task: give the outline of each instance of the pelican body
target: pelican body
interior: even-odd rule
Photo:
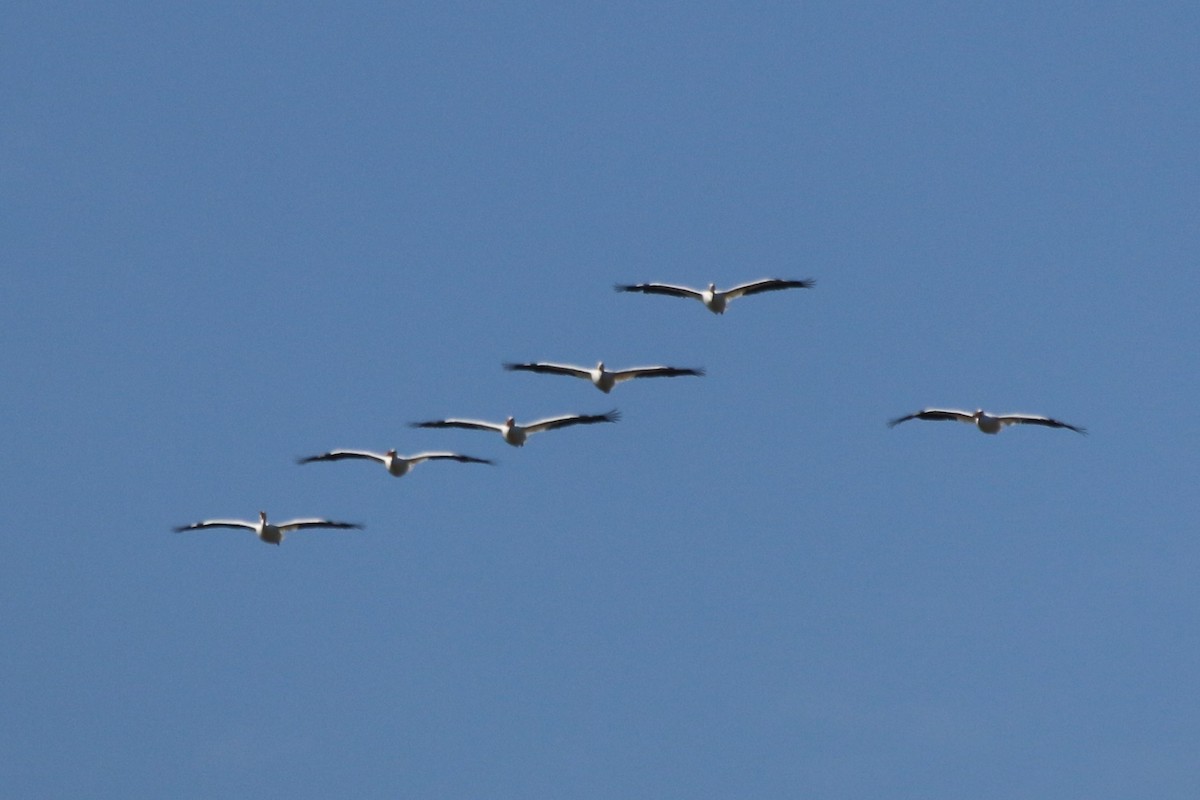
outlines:
[[[607,422],[617,422],[620,418],[620,413],[615,409],[604,414],[588,415],[567,415],[540,420],[526,425],[516,424],[514,417],[510,416],[501,424],[484,421],[457,419],[448,419],[414,423],[410,423],[410,427],[427,428],[456,428],[498,431],[507,443],[518,448],[524,445],[529,435],[540,432],[574,425]]]
[[[240,520],[222,519],[207,520],[174,528],[176,532],[215,528],[230,528],[250,530],[262,541],[269,544],[280,545],[287,534],[296,530],[314,528],[341,529],[362,529],[360,524],[333,521],[322,519],[297,519],[278,524],[268,523],[266,511],[259,511],[259,519],[257,523]]]
[[[599,361],[595,367],[590,369],[575,366],[545,362],[519,363],[504,363],[504,368],[511,371],[525,371],[539,373],[565,375],[588,380],[598,389],[607,394],[618,384],[633,379],[653,377],[702,376],[706,373],[702,368],[680,368],[664,366],[637,367],[621,370],[608,370],[603,361]]]
[[[413,467],[425,461],[438,460],[451,460],[464,463],[494,464],[489,460],[448,452],[426,452],[408,456],[397,455],[397,449],[391,449],[382,454],[369,451],[341,449],[314,456],[298,459],[297,463],[302,464],[324,461],[337,461],[350,459],[375,461],[381,463],[392,476],[399,477],[406,475]]]
[[[1038,415],[1016,414],[993,415],[979,409],[973,412],[950,409],[927,408],[889,421],[889,427],[893,427],[903,422],[914,419],[933,420],[952,420],[975,425],[982,433],[996,435],[1005,427],[1015,424],[1030,424],[1048,427],[1068,429],[1086,436],[1086,429],[1052,418]]]
[[[715,283],[710,283],[707,288],[700,290],[689,287],[661,283],[625,284],[616,284],[615,289],[621,292],[636,292],[688,298],[699,300],[714,314],[723,314],[729,302],[740,297],[766,292],[794,288],[810,288],[816,284],[813,279],[792,280],[769,278],[738,285],[726,290],[717,290]]]

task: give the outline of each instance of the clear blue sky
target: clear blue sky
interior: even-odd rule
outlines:
[[[1200,795],[1200,573],[1197,343],[1200,339],[1200,12],[1193,3],[1097,4],[622,4],[14,4],[0,28],[0,255],[3,532],[0,536],[0,784],[9,797],[302,798],[1194,798]],[[614,282],[736,283],[765,276],[818,279],[818,288],[742,299],[717,318],[692,301],[614,293]],[[483,432],[409,429],[408,422],[445,416],[524,419],[618,407],[622,422],[543,434],[518,450]],[[503,372],[503,360],[705,366],[707,377],[635,382],[604,396],[579,380]],[[365,531],[297,533],[277,549],[233,530],[174,535],[171,527],[212,516],[252,518],[260,507],[276,518],[317,515],[365,523]],[[1089,428],[1092,435],[1023,426],[991,438],[963,425],[914,421],[889,431],[886,419],[929,405],[1049,414]],[[499,465],[426,464],[400,480],[364,463],[295,465],[294,458],[337,447],[461,450]]]

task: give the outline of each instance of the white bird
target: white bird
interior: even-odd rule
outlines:
[[[605,422],[617,422],[621,414],[615,409],[604,414],[590,415],[568,415],[544,419],[524,425],[516,424],[514,418],[510,416],[502,424],[476,420],[448,419],[414,423],[410,423],[410,427],[427,428],[459,428],[498,431],[508,444],[519,447],[523,446],[529,434],[580,424],[589,424]]]
[[[207,520],[174,528],[176,532],[213,528],[230,528],[245,529],[251,531],[263,542],[277,545],[281,544],[286,534],[296,530],[311,528],[362,529],[363,525],[313,518],[292,520],[284,523],[276,524],[268,523],[266,511],[259,511],[259,521],[255,523],[240,520],[218,519]]]
[[[1056,419],[1038,415],[1016,414],[993,415],[981,410],[970,412],[960,410],[929,408],[888,421],[889,427],[893,427],[903,422],[913,419],[936,420],[953,420],[976,425],[981,432],[988,434],[998,434],[1003,427],[1014,424],[1030,424],[1056,428],[1064,428],[1086,435],[1086,429],[1069,424]]]
[[[464,463],[494,464],[494,461],[448,452],[425,452],[408,456],[400,456],[394,448],[383,454],[359,450],[340,449],[317,455],[297,459],[298,465],[321,461],[336,461],[348,459],[372,460],[382,463],[390,474],[397,477],[405,475],[416,465],[429,460],[451,460]]]
[[[810,288],[815,285],[815,280],[762,279],[733,287],[727,290],[718,290],[713,282],[706,289],[702,290],[662,283],[647,283],[630,285],[616,284],[615,289],[622,292],[637,292],[691,298],[701,301],[709,310],[716,314],[723,314],[729,301],[748,295],[792,288]]]
[[[522,363],[506,363],[502,366],[507,370],[566,375],[589,380],[600,390],[606,394],[610,392],[616,384],[633,379],[651,377],[703,376],[706,372],[701,368],[679,368],[664,366],[651,366],[630,368],[621,370],[608,370],[602,360],[594,368],[590,369],[575,366],[544,362]]]

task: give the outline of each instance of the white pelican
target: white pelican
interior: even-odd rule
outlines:
[[[259,511],[259,521],[255,523],[240,520],[218,519],[207,520],[174,528],[176,532],[213,528],[235,528],[250,530],[263,542],[277,545],[281,544],[286,534],[292,531],[309,528],[362,529],[362,525],[314,518],[308,519],[297,519],[278,524],[267,523],[266,511]]]
[[[589,424],[605,422],[616,422],[620,417],[620,412],[615,409],[604,414],[590,415],[567,415],[544,419],[524,425],[516,424],[514,418],[510,416],[501,424],[483,421],[456,419],[448,419],[414,423],[410,423],[410,427],[427,428],[457,428],[499,431],[507,443],[517,447],[523,446],[527,438],[531,434],[578,424]]]
[[[729,301],[748,295],[771,291],[793,288],[810,288],[815,285],[815,280],[762,279],[733,287],[727,290],[717,290],[716,285],[711,282],[705,290],[660,283],[649,283],[629,285],[616,284],[615,289],[622,292],[637,292],[697,299],[715,314],[723,314]]]
[[[601,361],[592,369],[546,362],[522,363],[506,363],[502,366],[507,370],[566,375],[590,380],[596,388],[607,394],[616,384],[632,379],[652,377],[703,376],[706,372],[701,368],[679,368],[664,366],[637,367],[620,370],[606,370],[605,363]]]
[[[981,432],[988,434],[996,434],[1006,426],[1014,424],[1030,424],[1056,428],[1064,428],[1086,435],[1086,429],[1069,424],[1056,419],[1038,415],[1016,414],[993,415],[981,410],[970,412],[960,410],[929,408],[888,421],[889,427],[893,427],[903,422],[913,419],[936,420],[953,420],[976,425]]]
[[[382,454],[368,451],[340,449],[317,455],[297,459],[297,464],[305,464],[320,461],[337,461],[347,459],[360,459],[376,461],[382,463],[390,474],[397,477],[407,474],[414,466],[428,460],[451,460],[464,463],[494,464],[490,460],[447,452],[425,452],[409,456],[400,456],[394,448]]]

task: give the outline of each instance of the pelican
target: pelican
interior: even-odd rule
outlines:
[[[416,465],[428,460],[451,460],[463,463],[493,464],[493,461],[449,452],[425,452],[408,456],[400,456],[394,448],[382,454],[368,451],[341,449],[318,455],[297,459],[298,465],[321,461],[336,461],[350,459],[372,460],[382,463],[390,474],[397,477],[405,475]]]
[[[697,290],[692,288],[660,283],[649,283],[629,285],[617,284],[614,289],[623,292],[639,292],[697,299],[715,314],[723,314],[729,301],[748,295],[792,288],[810,288],[816,284],[814,279],[797,280],[773,279],[762,279],[733,287],[727,290],[718,290],[713,282],[705,290]]]
[[[256,523],[239,520],[219,519],[207,520],[173,528],[177,532],[213,528],[234,528],[250,530],[264,543],[280,545],[286,534],[296,530],[311,528],[357,529],[364,527],[358,524],[311,518],[293,520],[279,524],[268,523],[266,511],[259,511],[259,521]]]
[[[1031,424],[1054,428],[1065,428],[1086,435],[1087,430],[1052,418],[1038,415],[1016,414],[993,415],[981,410],[970,412],[959,410],[928,408],[890,421],[888,427],[893,427],[903,422],[913,419],[936,420],[953,420],[976,425],[979,430],[986,434],[997,434],[1006,426],[1014,424]]]
[[[502,424],[483,421],[456,419],[450,419],[411,423],[410,427],[427,428],[459,428],[498,431],[508,444],[517,447],[523,446],[527,438],[531,434],[578,424],[589,424],[605,422],[616,422],[620,417],[620,412],[615,409],[604,414],[590,415],[567,415],[545,419],[519,426],[511,415]]]
[[[664,366],[651,366],[630,368],[622,370],[608,370],[602,360],[594,368],[590,369],[574,366],[545,362],[523,363],[507,363],[503,365],[506,370],[565,375],[590,380],[595,387],[606,394],[610,392],[616,384],[632,379],[652,377],[703,376],[706,372],[701,368],[679,368]]]

